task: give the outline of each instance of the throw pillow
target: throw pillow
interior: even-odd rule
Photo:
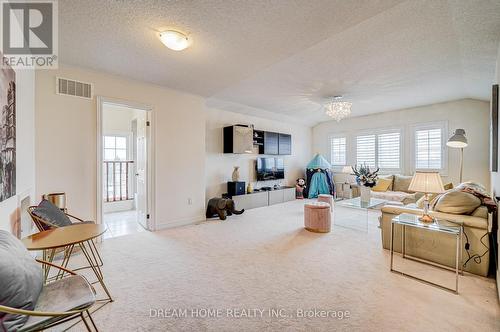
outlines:
[[[47,200],[43,199],[40,203],[32,212],[35,216],[40,218],[48,224],[53,227],[62,227],[67,226],[72,224],[72,223],[68,216],[56,206]]]
[[[393,190],[392,188],[393,191],[410,192],[408,189],[412,180],[413,176],[395,175],[394,177]]]
[[[479,206],[479,207],[475,209],[471,215],[472,216],[487,219],[488,217],[488,208],[485,206]]]
[[[40,294],[43,284],[43,279],[41,267],[34,259],[20,241],[7,231],[0,230],[0,304],[18,309],[33,310]],[[5,331],[15,331],[22,327],[29,318],[24,315],[8,314],[0,312],[0,330]]]
[[[377,177],[380,179],[385,179],[390,181],[390,184],[387,190],[389,191],[393,191],[393,185],[394,179],[394,175],[385,175]]]
[[[425,198],[425,194],[424,196],[420,197],[416,203],[417,207],[421,209],[423,209],[424,202]],[[429,196],[429,200],[431,207],[433,203],[433,201],[440,195],[438,194],[430,194]],[[452,183],[448,183],[443,186],[445,190],[445,191],[453,189],[453,185]]]
[[[383,192],[387,191],[392,183],[392,180],[386,179],[379,177],[377,181],[377,184],[371,189],[372,191]]]
[[[481,200],[477,197],[469,193],[458,191],[450,191],[441,195],[434,206],[434,210],[437,211],[454,214],[470,214],[477,208],[481,205]]]

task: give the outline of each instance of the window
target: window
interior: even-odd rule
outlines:
[[[429,170],[439,170],[443,169],[443,150],[442,135],[443,129],[434,127],[435,128],[423,128],[415,130],[415,167],[418,171],[420,169]]]
[[[379,168],[383,170],[401,171],[400,153],[401,149],[401,131],[391,131],[377,134],[365,135],[356,136],[356,164],[360,165],[365,164],[372,168]]]
[[[373,168],[376,167],[376,135],[365,135],[361,136],[356,136],[356,150],[357,154],[356,160],[356,164],[361,165],[365,164],[368,166]]]
[[[106,161],[123,160],[127,160],[127,136],[104,136],[104,160]]]
[[[393,132],[391,133],[386,133],[378,135],[378,166],[380,169],[395,170],[400,170],[400,132]]]
[[[330,149],[331,153],[330,157],[332,166],[343,166],[347,164],[346,151],[346,137],[331,137],[330,140]]]

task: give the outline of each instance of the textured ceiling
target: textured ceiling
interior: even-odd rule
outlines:
[[[325,0],[304,1],[278,0],[231,1],[226,0],[184,1],[60,0],[59,5],[60,62],[100,70],[209,97],[207,103],[227,110],[311,124],[328,120],[321,107],[327,96],[343,94],[353,103],[354,116],[462,98],[488,99],[500,40],[500,0],[469,1]],[[169,27],[178,28],[192,35],[194,44],[182,53],[167,50],[157,37],[157,32]]]

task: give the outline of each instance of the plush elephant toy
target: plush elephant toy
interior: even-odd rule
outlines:
[[[233,213],[239,215],[243,213],[244,209],[239,211],[235,210],[234,203],[233,199],[217,198],[213,198],[208,201],[206,215],[207,218],[211,218],[217,215],[221,220],[225,220],[227,216],[231,216]]]

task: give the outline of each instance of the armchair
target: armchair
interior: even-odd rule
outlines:
[[[81,318],[89,332],[92,328],[97,331],[96,326],[88,310],[96,303],[96,294],[94,289],[88,281],[82,276],[78,275],[73,271],[46,261],[34,259],[19,240],[6,231],[0,231],[0,286],[0,331],[39,331],[74,319]],[[58,269],[68,276],[67,277],[45,284],[41,274],[43,266],[49,266]]]
[[[85,325],[87,330],[91,331],[88,319],[96,332],[98,330],[88,310],[96,302],[94,289],[83,276],[78,275],[74,272],[63,267],[41,260],[36,259],[37,262],[59,269],[71,276],[45,285],[43,288],[34,310],[29,310],[21,309],[0,305],[0,312],[8,314],[16,314],[29,316],[27,322],[16,332],[40,331],[66,322],[74,319],[81,318]],[[87,320],[83,315],[87,313]],[[53,298],[58,298],[55,302]]]
[[[47,230],[53,228],[69,226],[76,223],[95,223],[92,221],[86,221],[73,215],[61,210],[51,203],[45,200],[38,206],[30,206],[27,211],[39,231]],[[99,252],[93,240],[89,240],[89,247],[92,255],[96,257],[96,260],[99,267],[103,267],[103,262]],[[69,261],[69,258],[73,252],[73,248],[64,248],[64,255],[61,266],[66,267]],[[43,254],[43,259],[52,262],[56,253],[56,250],[44,251]],[[50,213],[40,213],[36,211],[43,204],[45,209],[50,211]],[[45,278],[47,278],[50,270],[50,266],[47,266],[44,270],[45,274]],[[74,269],[75,271],[84,268],[88,268],[88,266]],[[57,273],[56,279],[60,277],[62,273]]]
[[[86,221],[82,219],[61,210],[59,210],[61,214],[65,216],[68,219],[64,219],[56,223],[41,216],[37,215],[36,210],[39,206],[30,206],[28,209],[28,213],[31,217],[35,225],[39,231],[43,231],[51,228],[68,226],[75,223],[94,223],[94,221]],[[54,208],[59,209],[55,205]]]

